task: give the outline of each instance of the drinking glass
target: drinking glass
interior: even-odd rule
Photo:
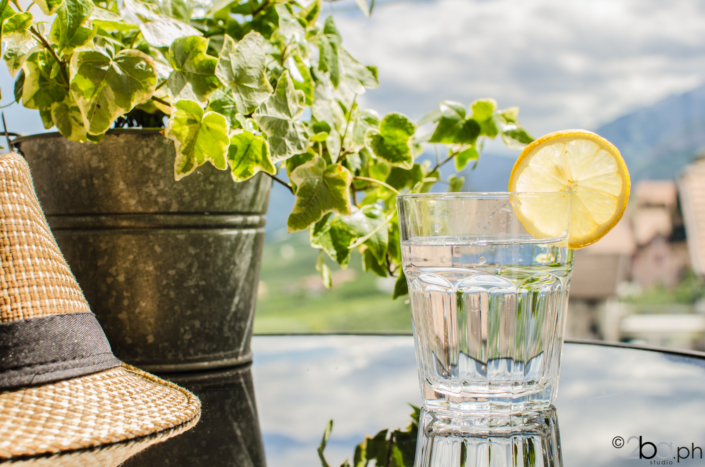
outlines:
[[[557,198],[571,194],[521,193],[400,194],[397,199],[401,236],[403,270],[407,280],[411,306],[418,374],[425,407],[429,410],[449,410],[464,414],[497,415],[547,410],[556,396],[573,258],[567,244],[570,213],[557,214],[552,206],[570,204]],[[553,215],[550,237],[538,239],[528,232],[515,212],[522,212],[533,208],[532,216]]]

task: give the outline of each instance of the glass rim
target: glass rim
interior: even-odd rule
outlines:
[[[417,198],[423,199],[436,198],[442,199],[447,198],[486,199],[506,199],[513,195],[530,195],[528,196],[539,195],[545,196],[548,195],[556,195],[562,193],[570,196],[570,192],[444,192],[442,193],[407,193],[397,195],[397,198],[406,198],[410,199]]]

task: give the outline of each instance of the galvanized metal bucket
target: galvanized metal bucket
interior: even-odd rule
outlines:
[[[271,179],[260,175],[242,183],[234,183],[227,171],[220,171],[207,164],[177,183],[174,178],[175,149],[172,142],[155,130],[112,130],[97,144],[72,142],[55,133],[18,138],[15,143],[30,165],[36,191],[56,240],[118,357],[126,362],[154,372],[175,372],[207,369],[237,365],[251,361],[250,344],[264,238],[264,225]]]

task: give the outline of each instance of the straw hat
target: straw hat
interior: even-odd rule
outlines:
[[[11,153],[0,156],[0,462],[6,460],[24,465],[117,465],[136,452],[191,428],[200,417],[200,402],[191,392],[123,363],[113,356],[106,338],[54,240],[34,192],[29,168],[21,156]]]

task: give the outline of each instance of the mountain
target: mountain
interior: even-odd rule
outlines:
[[[644,179],[673,179],[692,160],[694,155],[705,147],[705,85],[685,93],[668,97],[652,105],[624,115],[598,128],[596,132],[610,141],[619,149],[627,164],[633,181]]]

